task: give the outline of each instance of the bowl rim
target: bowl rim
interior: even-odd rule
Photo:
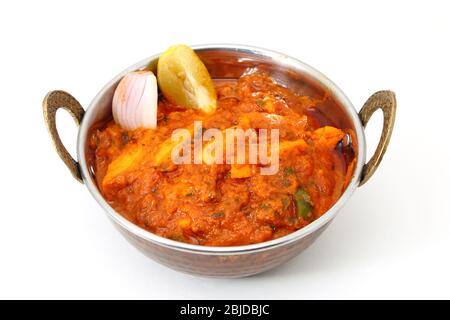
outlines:
[[[159,57],[161,53],[148,57],[130,66],[111,79],[97,94],[87,108],[78,132],[77,143],[77,155],[81,173],[84,183],[91,194],[113,221],[126,230],[139,238],[170,249],[197,254],[214,255],[234,255],[254,253],[286,245],[299,240],[315,232],[333,219],[358,186],[366,155],[366,143],[364,131],[357,112],[352,103],[339,87],[318,70],[295,58],[279,52],[254,46],[234,44],[205,44],[190,46],[196,51],[222,50],[239,52],[257,55],[272,59],[276,63],[282,63],[304,72],[327,88],[345,109],[355,127],[355,132],[358,142],[358,153],[356,165],[352,178],[346,189],[335,204],[319,218],[301,229],[279,238],[255,244],[234,246],[207,246],[184,243],[162,237],[144,229],[129,221],[113,209],[102,196],[90,174],[85,155],[86,139],[90,129],[86,125],[88,119],[93,116],[93,111],[105,93],[120,79],[128,72],[143,68]]]

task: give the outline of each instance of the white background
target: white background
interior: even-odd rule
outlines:
[[[177,2],[165,1],[72,1],[2,1],[0,5],[0,146],[0,298],[290,298],[295,299],[326,298],[450,298],[450,150],[449,138],[450,9],[444,2],[384,1],[306,1],[187,1]],[[381,89],[392,89],[397,93],[398,111],[394,134],[382,164],[369,183],[358,189],[323,236],[301,256],[273,271],[251,278],[228,280],[198,278],[175,272],[148,259],[128,244],[117,232],[84,186],[74,180],[53,149],[43,121],[41,103],[46,92],[55,89],[68,90],[86,107],[102,86],[121,70],[135,62],[177,43],[196,44],[219,42],[240,43],[270,48],[298,58],[317,68],[337,83],[359,109],[370,94]],[[75,151],[76,128],[69,116],[62,112],[58,116],[58,124],[64,141],[70,150]],[[381,116],[377,114],[367,129],[369,153],[375,149],[381,126]]]

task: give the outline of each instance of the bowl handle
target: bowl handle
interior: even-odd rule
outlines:
[[[83,183],[83,182],[79,167],[78,162],[74,160],[61,141],[56,126],[56,113],[59,108],[62,108],[69,112],[74,119],[78,126],[80,126],[83,116],[85,112],[78,101],[72,96],[70,94],[63,91],[51,91],[45,96],[43,103],[43,108],[44,118],[51,138],[58,154],[69,169],[74,177],[80,182]]]
[[[363,168],[359,185],[361,186],[367,182],[376,170],[379,165],[388,146],[394,126],[396,110],[396,100],[394,92],[390,91],[378,91],[369,98],[363,106],[359,113],[359,117],[364,128],[373,114],[373,113],[379,109],[383,110],[383,127],[381,137],[376,150],[374,154],[367,164],[365,164]]]

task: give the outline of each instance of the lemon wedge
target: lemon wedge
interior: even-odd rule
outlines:
[[[177,45],[171,47],[162,54],[159,59],[157,69],[157,78],[160,90],[169,101],[182,107],[189,108],[199,109],[209,114],[215,111],[217,103],[217,98],[213,83],[206,67],[194,51],[189,47],[185,45]]]

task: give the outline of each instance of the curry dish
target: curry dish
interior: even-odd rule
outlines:
[[[325,213],[340,197],[352,175],[354,161],[348,160],[339,147],[348,133],[335,127],[316,112],[314,107],[320,102],[309,97],[299,95],[276,83],[266,74],[257,72],[245,75],[234,81],[214,81],[217,98],[217,107],[214,113],[207,114],[199,110],[181,108],[159,94],[157,109],[157,127],[153,129],[141,128],[126,130],[111,120],[97,124],[91,131],[89,141],[93,169],[100,192],[113,208],[131,222],[151,232],[167,238],[193,244],[213,246],[231,246],[253,244],[278,238],[304,227]],[[258,169],[263,164],[174,164],[168,156],[172,150],[171,135],[174,130],[180,128],[191,128],[194,120],[202,120],[203,129],[214,128],[222,130],[232,127],[279,130],[279,169],[274,175],[262,175]]]

